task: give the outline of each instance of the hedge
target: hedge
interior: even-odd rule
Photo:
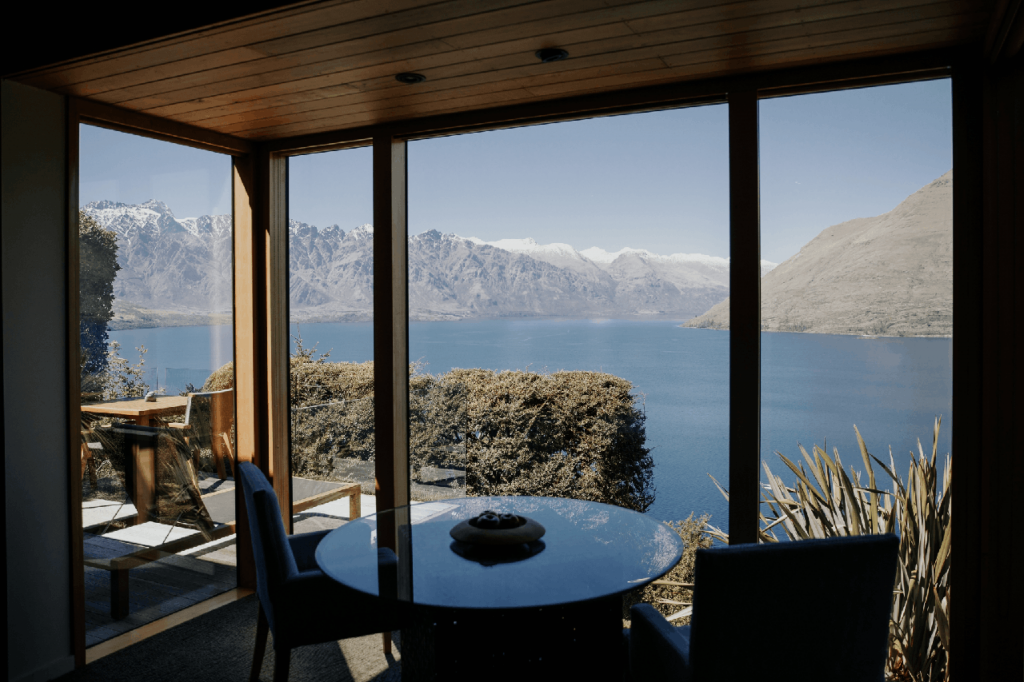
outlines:
[[[644,512],[654,503],[653,462],[645,442],[645,415],[627,380],[606,373],[582,371],[564,371],[551,374],[517,371],[496,372],[482,369],[456,369],[440,375],[421,374],[410,365],[410,461],[414,482],[424,466],[465,470],[467,495],[542,495],[604,502]],[[327,362],[324,355],[314,360],[310,351],[301,350],[291,358],[291,434],[293,475],[331,478],[336,457],[372,460],[374,453],[373,363]],[[230,387],[232,372],[228,365],[209,377],[204,391]]]

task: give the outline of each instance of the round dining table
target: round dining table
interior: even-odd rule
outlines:
[[[626,659],[622,626],[624,594],[639,589],[669,571],[681,558],[682,541],[668,525],[637,512],[607,504],[562,498],[509,496],[460,498],[413,504],[354,520],[327,534],[316,550],[316,562],[328,576],[351,589],[395,603],[408,615],[400,637],[403,680],[548,679],[554,674],[589,680],[621,680]],[[449,531],[455,526],[486,511],[527,517],[544,527],[544,536],[533,542],[496,549],[455,541]],[[378,546],[393,549],[398,561],[378,561]],[[339,614],[339,618],[358,618],[360,614]]]

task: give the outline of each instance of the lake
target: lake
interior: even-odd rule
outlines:
[[[648,513],[665,521],[685,518],[691,511],[711,514],[713,524],[727,529],[727,505],[707,474],[728,487],[728,331],[678,328],[678,322],[515,320],[486,320],[469,322],[423,322],[410,324],[410,359],[426,363],[422,370],[437,375],[459,366],[551,372],[559,370],[599,370],[630,380],[647,416],[647,443],[655,462],[656,502]],[[798,444],[837,447],[847,469],[864,470],[852,425],[857,424],[871,452],[887,463],[890,445],[896,458],[897,473],[905,478],[909,453],[919,438],[929,454],[934,417],[943,416],[939,455],[949,452],[952,426],[952,341],[948,338],[882,338],[766,332],[762,336],[762,406],[760,452],[774,472],[790,483],[793,478],[774,454],[777,449],[791,459],[800,458]],[[121,355],[136,363],[135,346],[146,345],[147,379],[176,392],[183,389],[185,376],[198,387],[206,374],[232,359],[230,326],[141,329],[111,332],[109,337],[122,343]],[[368,324],[318,323],[291,327],[293,336],[300,332],[304,346],[330,352],[331,360],[361,362],[372,358],[372,326]]]

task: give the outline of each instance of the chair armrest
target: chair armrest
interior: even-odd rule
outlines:
[[[689,652],[689,627],[678,628],[672,625],[650,604],[638,604],[631,607],[631,631],[629,637],[629,660],[630,672],[633,680],[654,681],[659,680],[685,682],[691,680],[691,670]]]
[[[313,569],[319,570],[315,558],[315,550],[324,537],[331,531],[325,530],[286,536],[290,546],[298,568],[300,572]]]

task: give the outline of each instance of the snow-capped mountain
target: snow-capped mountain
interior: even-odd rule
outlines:
[[[595,247],[580,252],[567,244],[541,244],[530,238],[492,241],[432,231],[410,237],[408,247],[410,316],[414,319],[458,319],[476,317],[598,317],[686,319],[704,311],[728,295],[729,260],[698,254],[659,255],[640,249],[623,249],[613,254]],[[231,215],[176,219],[168,207],[157,200],[134,206],[105,201],[88,204],[83,210],[118,235],[120,270],[114,294],[122,302],[150,310],[223,312],[231,309]],[[373,227],[365,224],[346,231],[337,225],[321,228],[291,219],[289,223],[290,309],[295,320],[368,320],[373,313]]]
[[[728,260],[700,255],[663,256],[629,248],[614,258],[594,259],[565,243],[541,244],[531,238],[488,241],[431,231],[410,237],[408,249],[410,318],[422,320],[457,319],[476,317],[597,317],[686,319],[728,296]],[[367,319],[372,309],[372,228],[366,225],[346,233],[336,226],[322,230],[293,220],[290,225],[291,317],[306,320]]]
[[[109,201],[91,202],[82,210],[117,235],[119,271],[114,284],[115,300],[149,309],[189,312],[223,312],[232,310],[232,216],[207,216],[178,220],[164,203],[151,200],[137,206]]]

